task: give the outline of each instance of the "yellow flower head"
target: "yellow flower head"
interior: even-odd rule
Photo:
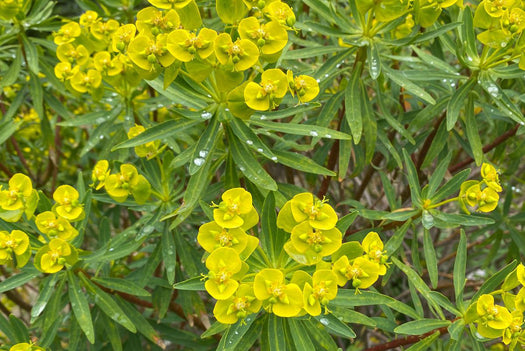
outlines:
[[[263,12],[266,16],[272,20],[276,21],[280,24],[289,28],[293,27],[296,21],[296,18],[294,13],[290,6],[283,2],[279,1],[275,1],[268,4],[265,8],[264,6]]]
[[[57,188],[53,194],[53,198],[56,202],[56,205],[54,206],[54,210],[59,216],[64,218],[70,221],[75,221],[83,219],[84,213],[83,205],[78,202],[79,194],[76,189],[69,185],[62,185]]]
[[[242,320],[250,314],[258,312],[262,306],[262,302],[256,299],[253,289],[253,284],[241,284],[238,288],[234,295],[227,299],[217,301],[213,311],[214,316],[220,323],[227,324],[234,324],[240,319]]]
[[[141,145],[135,146],[134,149],[135,153],[140,157],[145,157],[148,159],[152,159],[158,154],[159,150],[158,149],[161,141],[157,140],[155,141],[151,141]],[[127,134],[129,139],[131,139],[137,136],[142,133],[146,130],[143,125],[136,125],[130,129]]]
[[[0,2],[0,19],[2,19],[8,21],[12,19],[16,16],[17,12],[22,8],[23,2],[20,0],[5,0]]]
[[[113,52],[124,52],[127,48],[129,44],[134,38],[137,30],[134,24],[127,24],[119,27],[116,31],[112,36],[112,48]]]
[[[123,65],[121,61],[116,57],[112,58],[110,53],[106,51],[100,51],[95,54],[93,58],[93,62],[96,70],[107,76],[115,76],[121,73],[123,69]]]
[[[303,290],[303,296],[304,308],[309,315],[316,316],[321,313],[321,307],[327,305],[329,301],[334,299],[337,294],[337,277],[331,270],[318,270],[313,274],[312,285],[308,282],[305,283]]]
[[[98,17],[98,13],[94,11],[89,10],[82,14],[79,19],[79,23],[81,26],[88,27],[100,20]]]
[[[314,99],[319,93],[319,86],[317,80],[312,77],[305,75],[300,75],[294,78],[292,70],[287,70],[287,78],[289,86],[290,91],[293,97],[297,94],[298,99],[302,103],[308,102]]]
[[[224,247],[229,247],[233,249],[238,253],[241,254],[246,247],[248,242],[248,236],[242,229],[238,228],[227,229],[220,226],[214,221],[202,225],[199,229],[197,239],[199,243],[206,251],[210,253],[219,248]]]
[[[31,343],[17,343],[10,348],[9,351],[45,351],[45,349],[41,347],[39,347]]]
[[[350,262],[349,261],[347,256],[341,256],[334,264],[332,270],[337,277],[337,282],[339,286],[344,286],[348,280],[352,280],[352,286],[355,288],[362,288],[364,289],[369,287],[377,281],[379,274],[379,265],[363,257],[359,257]]]
[[[484,7],[486,12],[492,17],[498,18],[503,16],[503,15],[509,8],[513,7],[516,2],[516,0],[485,0],[484,2],[483,0]]]
[[[184,62],[189,62],[193,60],[196,54],[202,59],[206,59],[215,52],[213,44],[218,35],[214,30],[206,28],[202,28],[198,35],[187,30],[181,29],[174,30],[168,35],[167,44],[167,48],[172,55],[178,60]]]
[[[213,216],[216,223],[223,228],[238,228],[244,225],[243,215],[248,215],[252,210],[252,197],[250,193],[241,188],[232,188],[223,193],[222,200],[213,212]]]
[[[223,247],[215,250],[209,255],[206,261],[206,267],[208,268],[209,272],[207,276],[209,278],[205,283],[205,287],[208,293],[214,298],[218,300],[224,300],[230,298],[236,291],[239,285],[239,284],[234,275],[242,270],[242,262],[236,250],[228,247]]]
[[[58,59],[62,62],[67,62],[71,64],[85,65],[89,59],[89,52],[84,45],[74,45],[70,43],[66,43],[58,46],[56,53]]]
[[[32,184],[30,178],[23,174],[17,172],[9,181],[9,188],[6,190],[0,190],[0,207],[4,210],[17,210],[25,208],[26,202],[32,194],[33,190]]]
[[[138,174],[137,168],[130,164],[122,164],[120,167],[120,173],[111,175],[106,178],[105,187],[108,194],[111,198],[118,202],[124,202],[129,195],[133,195],[135,201],[139,204],[143,204],[148,200],[151,193],[151,185],[144,176]]]
[[[30,257],[31,253],[31,248],[29,244],[29,239],[26,233],[19,230],[14,230],[10,233],[6,231],[0,231],[0,264],[14,264],[13,259],[16,259],[16,266],[20,268],[24,266],[28,261]]]
[[[56,217],[54,213],[50,211],[46,211],[36,216],[35,223],[40,231],[44,234],[51,238],[56,237],[66,241],[69,241],[73,239],[78,235],[78,231],[71,225],[69,221],[61,217]]]
[[[165,67],[169,66],[175,61],[175,57],[170,54],[166,47],[167,39],[167,34],[159,34],[156,38],[152,38],[146,35],[140,34],[131,41],[128,48],[128,54],[132,61],[139,67],[147,71],[151,71],[155,69],[155,65],[159,64]]]
[[[256,17],[251,16],[242,20],[239,24],[238,29],[241,39],[247,39],[251,41],[259,47],[262,54],[269,55],[274,54],[282,50],[288,42],[288,35],[286,29],[276,21],[272,21],[262,25]]]
[[[476,304],[476,311],[479,317],[477,330],[483,337],[494,338],[501,336],[504,329],[508,328],[512,323],[513,319],[511,314],[505,307],[494,304],[494,296],[487,294],[481,295]]]
[[[303,299],[301,290],[298,285],[293,283],[285,284],[284,274],[279,269],[267,269],[269,268],[261,270],[255,277],[254,284],[254,292],[257,299],[263,301],[268,310],[278,316],[283,317],[293,317],[299,314],[303,306]]]
[[[371,261],[377,263],[379,266],[379,275],[383,275],[386,274],[386,266],[387,256],[385,255],[386,251],[383,250],[384,246],[379,235],[375,232],[369,232],[363,240],[362,243],[363,250],[365,251],[365,257]]]
[[[337,251],[342,244],[342,233],[336,228],[325,230],[315,229],[306,221],[297,225],[292,229],[291,236],[291,241],[293,245],[299,252],[303,253],[310,250],[323,257],[328,256]]]
[[[94,69],[88,69],[87,73],[77,70],[75,74],[70,78],[71,86],[78,92],[83,93],[90,92],[97,88],[101,85],[102,81],[102,77],[100,72]]]
[[[502,191],[502,188],[500,184],[498,171],[491,165],[487,163],[483,163],[481,167],[481,175],[484,181],[487,186],[495,191],[500,192]]]
[[[42,247],[37,253],[34,260],[35,264],[35,267],[45,273],[55,273],[59,271],[64,267],[66,263],[72,264],[76,259],[76,253],[69,243],[64,240],[57,238],[51,240],[48,244]]]
[[[301,193],[294,196],[290,202],[291,211],[294,219],[296,222],[300,223],[307,220],[311,227],[322,230],[328,230],[334,228],[338,220],[337,215],[333,208],[327,204],[325,200],[320,200],[310,193]]]
[[[60,62],[55,66],[54,71],[55,75],[59,80],[65,82],[63,81],[70,80],[79,70],[79,66],[72,67],[70,62]]]
[[[75,22],[69,22],[61,27],[58,32],[54,33],[54,44],[60,45],[73,42],[76,38],[80,36],[81,32],[81,29],[79,24]]]
[[[163,9],[180,9],[184,7],[194,0],[148,0],[152,5],[158,8]]]
[[[220,33],[214,41],[214,50],[218,61],[223,65],[233,66],[233,70],[239,71],[243,71],[253,66],[258,61],[259,55],[259,49],[254,43],[246,39],[239,39],[234,42],[228,33]]]
[[[161,11],[154,7],[147,7],[137,13],[136,27],[140,34],[144,34],[150,36],[155,36],[162,33],[169,33],[176,29],[180,26],[180,18],[178,14],[175,10],[171,9],[167,11]]]
[[[98,190],[104,186],[106,178],[108,177],[110,172],[109,169],[109,162],[106,160],[99,160],[95,165],[93,169],[91,178],[92,178],[93,183],[91,186],[95,186],[95,183],[98,183],[94,189]]]
[[[115,20],[111,19],[106,22],[99,21],[94,23],[90,28],[90,33],[97,39],[104,42],[109,42],[113,34],[117,31],[120,26],[119,22]]]
[[[242,0],[249,9],[255,8],[260,10],[264,9],[267,5],[276,1],[279,2],[278,0]]]
[[[514,311],[511,313],[512,317],[512,321],[509,327],[506,328],[503,333],[503,340],[504,344],[508,345],[514,340],[521,336],[522,332],[523,318],[523,311]]]
[[[281,100],[285,95],[288,89],[287,78],[285,74],[279,69],[268,69],[262,73],[260,85],[254,82],[249,82],[246,86],[244,92],[245,103],[253,110],[263,111],[276,108]]]

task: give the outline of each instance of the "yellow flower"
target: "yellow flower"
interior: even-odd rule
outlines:
[[[229,247],[233,249],[238,253],[241,254],[246,247],[248,242],[248,236],[242,229],[238,228],[227,229],[223,228],[214,221],[212,222],[206,223],[200,226],[197,238],[200,245],[208,252],[212,252],[221,247]]]
[[[251,108],[259,111],[263,111],[276,108],[281,100],[285,95],[288,89],[287,78],[285,74],[279,69],[268,69],[261,74],[261,83],[259,84],[250,81],[245,88],[244,93],[245,103]]]
[[[184,62],[189,62],[193,60],[196,54],[202,59],[205,59],[214,53],[214,48],[213,44],[218,34],[214,30],[206,28],[202,28],[198,35],[192,32],[182,29],[177,29],[171,32],[168,36],[167,43],[167,47],[170,53],[178,60]]]
[[[492,17],[498,18],[499,17],[503,16],[503,15],[509,8],[513,7],[516,2],[516,0],[484,0],[483,3],[486,12]]]
[[[286,29],[276,21],[272,21],[262,25],[256,17],[250,16],[252,17],[245,18],[239,23],[238,30],[241,39],[248,39],[258,46],[263,54],[268,55],[275,54],[284,48],[288,41],[288,35]]]
[[[255,277],[254,284],[254,292],[257,299],[263,301],[268,310],[278,316],[283,317],[293,317],[299,314],[303,306],[303,299],[301,290],[298,285],[293,283],[285,284],[284,274],[279,269],[262,269]]]
[[[287,201],[281,209],[278,214],[277,219],[277,227],[289,233],[291,233],[294,227],[298,224],[299,224],[294,218],[291,208],[291,201]]]
[[[505,307],[494,304],[494,296],[487,294],[481,295],[476,304],[476,311],[479,317],[477,329],[480,335],[489,338],[494,338],[502,336],[503,330],[509,327],[512,323],[513,319],[511,314]]]
[[[287,78],[291,94],[295,96],[296,93],[298,98],[301,103],[309,102],[314,99],[318,95],[319,91],[319,86],[317,80],[312,77],[305,75],[300,75],[294,78],[292,70],[287,70]]]
[[[237,251],[228,247],[222,247],[212,252],[206,260],[206,267],[208,268],[209,272],[207,276],[209,278],[205,283],[205,287],[208,293],[214,298],[218,300],[224,300],[230,298],[236,291],[239,285],[238,281],[236,281],[234,275],[242,270],[242,262]]]
[[[76,189],[69,185],[62,185],[57,188],[53,194],[53,198],[56,202],[54,210],[59,216],[64,218],[70,221],[75,221],[83,219],[85,213],[84,212],[83,205],[78,202],[79,194]]]
[[[240,319],[242,320],[250,314],[258,312],[262,306],[262,302],[256,299],[253,290],[253,284],[241,284],[233,296],[227,299],[217,301],[213,311],[214,316],[220,323],[227,324],[234,324]]]
[[[155,69],[155,64],[160,64],[165,67],[171,65],[175,60],[175,59],[166,48],[167,34],[160,34],[155,38],[151,38],[145,35],[140,34],[131,41],[128,48],[128,54],[132,61],[139,67],[147,71],[151,71]]]
[[[310,193],[301,193],[294,196],[291,201],[291,210],[294,220],[299,223],[307,220],[311,227],[322,230],[328,230],[334,228],[338,220],[337,215],[333,208],[327,204],[325,200],[319,200]]]
[[[75,66],[73,69],[70,62],[60,62],[55,66],[54,70],[55,76],[60,80],[64,82],[64,81],[69,80],[79,71],[79,66]]]
[[[309,315],[316,316],[321,313],[321,306],[326,306],[330,300],[333,300],[337,294],[337,277],[331,270],[318,270],[313,274],[312,285],[308,282],[305,283],[303,290],[303,296],[304,308]]]
[[[337,278],[337,284],[340,286],[344,286],[348,280],[352,280],[352,286],[355,288],[362,288],[364,289],[369,287],[377,281],[379,273],[379,264],[370,261],[363,257],[359,257],[355,259],[350,263],[347,256],[341,256],[334,264],[332,270],[335,274]]]
[[[68,241],[74,239],[78,235],[78,231],[71,225],[69,221],[61,217],[56,217],[54,213],[50,211],[46,211],[36,216],[35,223],[40,231],[45,234],[49,237],[57,237],[63,240]]]
[[[303,253],[310,250],[323,257],[328,256],[338,250],[342,243],[342,234],[336,227],[328,230],[313,229],[308,222],[303,222],[294,227],[291,233],[291,241],[293,245],[299,252]]]
[[[158,8],[163,9],[170,9],[175,8],[180,9],[184,7],[194,0],[148,0],[152,5]]]
[[[160,144],[159,140],[151,141],[145,144],[136,146],[134,148],[135,153],[140,157],[146,157],[147,159],[151,159],[155,157],[159,152],[158,148]],[[146,130],[142,125],[136,125],[130,129],[127,134],[129,139],[131,139],[142,133]]]
[[[479,199],[479,203],[478,210],[482,212],[491,212],[497,207],[499,199],[499,195],[491,188],[485,188],[481,193]]]
[[[67,62],[73,64],[83,65],[87,63],[89,59],[89,53],[84,45],[79,45],[75,46],[70,43],[59,45],[56,51],[57,58],[62,62]]]
[[[483,163],[481,167],[481,175],[484,181],[487,186],[495,191],[500,192],[502,191],[502,188],[500,184],[498,172],[493,166],[487,163]]]
[[[111,198],[118,202],[122,202],[126,200],[129,195],[132,195],[138,204],[143,204],[148,200],[151,193],[151,185],[144,176],[138,174],[137,170],[132,164],[122,164],[120,167],[120,173],[111,175],[106,178],[105,187],[108,194]]]
[[[30,257],[31,253],[31,248],[29,244],[29,239],[26,233],[19,230],[14,230],[10,233],[6,231],[0,231],[0,264],[7,264],[11,265],[14,257],[16,260],[16,266],[19,268],[23,267],[28,261]]]
[[[99,160],[95,165],[92,172],[92,178],[93,184],[90,185],[93,186],[98,182],[98,183],[94,189],[98,190],[104,186],[106,178],[108,177],[110,172],[109,169],[109,162],[106,160]]]
[[[271,3],[275,1],[280,2],[277,0],[242,0],[249,9],[255,8],[261,10],[266,6]]]
[[[37,346],[32,343],[17,343],[10,348],[9,351],[45,351],[45,349]]]
[[[112,36],[112,48],[113,52],[124,52],[127,48],[129,44],[134,38],[137,30],[134,24],[127,24],[119,27],[116,31]]]
[[[38,204],[39,199],[38,192],[32,188],[32,184],[30,178],[20,173],[16,173],[8,182],[9,188],[3,191],[0,185],[0,218],[8,222],[17,222],[25,212],[27,219],[31,218]]]
[[[95,23],[99,20],[98,15],[98,13],[94,11],[88,10],[80,16],[79,21],[80,26],[88,27]]]
[[[150,36],[155,36],[162,33],[169,33],[176,29],[180,26],[180,19],[178,14],[175,10],[171,9],[168,11],[161,11],[153,7],[147,7],[137,13],[136,27],[140,34],[144,34]]]
[[[252,197],[250,193],[241,188],[234,188],[228,190],[222,194],[222,201],[213,212],[213,216],[216,223],[223,228],[240,228],[245,222],[241,215],[246,215],[252,212]]]
[[[362,243],[363,250],[365,251],[365,257],[379,265],[379,275],[383,275],[386,274],[386,266],[387,256],[385,255],[386,251],[383,250],[384,246],[379,235],[375,232],[369,232],[363,240]]]
[[[94,56],[93,61],[96,70],[107,76],[115,76],[121,73],[123,68],[122,62],[117,57],[111,58],[111,54],[106,51],[97,52]]]
[[[58,32],[54,33],[54,44],[60,45],[73,42],[76,38],[80,36],[81,32],[81,29],[79,24],[75,22],[69,22],[61,27]]]
[[[256,45],[249,40],[245,39],[239,39],[234,42],[228,33],[220,33],[214,41],[214,49],[218,61],[223,65],[233,66],[233,70],[239,71],[243,71],[253,66],[258,61],[259,55],[259,51]]]
[[[20,0],[5,0],[0,2],[0,19],[2,19],[8,21],[15,17],[18,11],[22,8],[23,2]]]
[[[272,20],[276,21],[284,26],[291,27],[295,24],[296,20],[295,15],[293,11],[290,6],[283,2],[279,1],[274,1],[264,7],[263,12],[266,16]]]
[[[64,267],[66,263],[73,264],[77,260],[76,251],[66,241],[56,238],[51,240],[48,244],[42,247],[35,256],[34,262],[36,268],[45,273],[55,273],[59,271]]]
[[[108,42],[113,34],[117,31],[120,26],[119,22],[115,20],[111,19],[106,22],[95,22],[90,28],[90,33],[97,39],[103,41]]]
[[[508,345],[514,340],[521,336],[522,331],[523,319],[523,311],[514,311],[511,313],[512,317],[512,321],[509,327],[506,328],[503,333],[503,340],[504,344]]]
[[[97,88],[101,85],[102,79],[101,73],[94,69],[90,69],[85,73],[79,70],[71,77],[70,82],[73,89],[81,93],[87,92]]]

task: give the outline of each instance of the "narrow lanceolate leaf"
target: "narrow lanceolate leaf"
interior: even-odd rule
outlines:
[[[424,255],[426,260],[426,264],[432,286],[434,289],[437,287],[438,279],[438,272],[436,254],[434,246],[429,230],[424,229],[424,238],[423,245]]]
[[[21,123],[20,122],[8,121],[4,122],[6,123],[0,123],[0,144],[2,144],[16,132],[18,128]]]
[[[273,192],[269,192],[263,204],[263,210],[261,218],[261,232],[259,236],[263,250],[268,255],[271,262],[276,263],[285,240],[283,235],[281,236],[276,224],[276,216],[275,197]]]
[[[517,261],[514,260],[506,266],[495,274],[494,274],[487,280],[485,282],[476,293],[472,298],[472,301],[476,301],[481,295],[486,294],[493,292],[496,288],[498,286],[502,283],[508,274],[512,272],[517,265]]]
[[[316,137],[331,139],[335,139],[350,140],[351,137],[348,134],[327,128],[315,125],[311,125],[291,123],[283,123],[251,120],[251,124],[264,128],[264,129],[281,132],[289,134]]]
[[[446,116],[447,130],[449,131],[454,128],[460,113],[461,108],[465,106],[465,100],[473,88],[476,83],[476,79],[471,79],[459,88],[452,97],[447,106],[447,112]]]
[[[463,229],[461,229],[459,242],[456,253],[456,257],[454,265],[453,278],[455,295],[456,301],[462,300],[463,291],[465,284],[465,276],[467,256],[467,242],[465,233]]]
[[[410,157],[405,149],[403,149],[403,154],[407,172],[407,176],[409,184],[411,195],[412,202],[414,206],[421,206],[421,189],[417,172],[415,166]]]
[[[355,332],[345,323],[340,320],[334,315],[330,313],[331,314],[323,314],[319,316],[315,317],[330,333],[342,336],[348,338],[355,338],[356,336]]]
[[[81,289],[79,284],[78,279],[75,275],[72,270],[68,270],[67,274],[68,276],[68,282],[69,286],[68,291],[71,307],[78,322],[82,330],[92,345],[95,341],[95,336],[92,319],[88,302],[84,293]]]
[[[388,78],[408,92],[432,105],[436,103],[435,99],[428,93],[422,88],[406,78],[403,74],[393,70],[388,69],[388,70],[385,69],[384,71]]]
[[[430,178],[427,193],[427,198],[431,198],[434,194],[443,180],[449,164],[452,156],[453,155],[449,153],[443,160],[441,160],[435,170],[432,174]]]
[[[210,120],[208,125],[205,130],[200,137],[193,154],[191,161],[189,165],[189,174],[192,175],[196,173],[205,163],[212,153],[213,155],[213,146],[214,146],[219,133],[220,127],[219,119],[217,115]]]
[[[309,336],[309,331],[305,327],[299,320],[293,318],[289,318],[288,322],[290,333],[291,338],[297,350],[308,351],[315,351],[315,348]]]
[[[173,232],[169,230],[166,224],[162,236],[162,255],[167,278],[170,285],[175,281],[176,254],[175,244],[173,236]]]
[[[205,290],[205,284],[202,278],[200,277],[194,277],[184,281],[174,284],[174,289],[181,290],[201,291]]]
[[[244,141],[252,150],[256,151],[267,158],[275,161],[275,156],[268,146],[263,142],[259,138],[251,128],[245,124],[245,122],[238,118],[232,118],[230,122],[230,126],[235,135],[240,139],[238,140]]]
[[[452,323],[447,320],[425,319],[420,319],[420,320],[408,322],[401,325],[395,328],[394,331],[399,334],[416,335],[420,335],[442,327],[448,326]]]
[[[22,52],[20,48],[17,51],[16,55],[10,65],[6,73],[2,74],[2,78],[0,81],[0,88],[6,87],[11,85],[15,83],[17,79],[21,69],[22,55],[23,57]]]
[[[381,72],[381,62],[378,48],[377,44],[373,43],[371,43],[368,47],[368,67],[369,73],[372,79],[376,80],[379,76]]]
[[[336,173],[318,164],[310,158],[298,153],[289,151],[280,150],[274,150],[275,158],[274,160],[286,166],[296,169],[300,171],[305,172],[322,175],[332,176],[336,176]]]
[[[14,289],[28,282],[40,274],[40,272],[33,268],[25,271],[19,274],[14,275],[5,280],[0,283],[0,293]]]
[[[246,333],[250,328],[255,319],[254,315],[250,315],[244,319],[244,323],[238,322],[235,324],[231,325],[229,329],[225,333],[222,337],[217,348],[218,351],[231,351],[235,350],[237,345],[239,344]]]
[[[47,278],[43,280],[42,285],[43,288],[39,291],[39,294],[36,302],[35,302],[31,311],[31,319],[38,317],[42,313],[46,306],[50,298],[55,290],[54,289],[55,285],[58,280],[59,274],[51,274]]]
[[[355,67],[345,92],[345,116],[351,131],[355,145],[359,143],[362,135],[363,125],[361,102],[362,102],[361,95],[360,76],[361,78],[361,63],[358,63]]]
[[[230,132],[229,134],[230,148],[234,160],[243,174],[252,182],[264,189],[275,191],[277,190],[277,185],[273,178],[265,171],[249,150],[248,151],[238,138]]]
[[[286,342],[286,326],[287,318],[279,317],[273,314],[268,314],[268,330],[267,341],[270,351],[285,351],[287,343]]]
[[[128,279],[112,278],[101,277],[99,278],[92,278],[93,281],[109,289],[126,293],[131,294],[137,296],[151,296],[151,293],[143,289],[136,283]]]

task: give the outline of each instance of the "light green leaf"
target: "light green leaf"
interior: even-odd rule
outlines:
[[[421,319],[405,323],[394,329],[395,332],[399,334],[414,335],[420,335],[442,327],[448,326],[452,323],[447,320],[425,319]]]
[[[84,293],[81,289],[79,284],[78,279],[75,275],[72,270],[67,270],[68,280],[68,285],[69,283],[68,291],[72,309],[77,320],[82,330],[91,344],[95,344],[95,336],[92,319],[88,302]]]
[[[414,96],[423,100],[433,105],[436,103],[435,99],[428,93],[422,88],[406,78],[403,74],[397,71],[384,68],[384,71],[388,78],[398,85],[414,95]]]
[[[0,283],[0,293],[15,289],[16,288],[25,284],[31,280],[39,275],[41,273],[33,267],[29,267],[25,269],[20,273],[12,276],[6,279]]]
[[[424,255],[426,260],[426,264],[432,286],[434,289],[437,287],[438,279],[438,272],[436,254],[433,242],[428,229],[424,229],[423,244]]]
[[[345,114],[346,120],[350,128],[352,135],[355,144],[359,144],[362,135],[363,127],[361,88],[360,80],[361,74],[361,62],[358,62],[355,66],[345,91]]]
[[[446,123],[447,121],[447,130],[449,131],[454,128],[460,112],[461,108],[465,106],[465,100],[476,84],[476,80],[471,78],[471,79],[461,86],[457,90],[453,95],[447,106]]]
[[[126,279],[106,277],[93,277],[91,280],[109,289],[137,296],[151,296],[151,293],[147,291],[142,288],[137,284],[130,279]]]
[[[355,332],[345,323],[332,314],[326,314],[314,317],[331,333],[351,339],[355,338],[356,336]]]
[[[316,174],[331,176],[335,176],[336,173],[318,164],[310,158],[298,153],[289,151],[279,150],[274,150],[274,154],[276,159],[274,161],[278,162],[284,165],[300,171],[305,172]]]
[[[347,134],[338,131],[323,127],[314,125],[299,124],[293,123],[284,123],[270,122],[256,121],[252,120],[250,123],[258,126],[268,130],[276,131],[296,135],[301,135],[305,136],[318,137],[330,139],[337,139],[350,140],[351,137]]]
[[[177,283],[173,285],[174,289],[181,290],[200,291],[204,291],[205,289],[205,283],[202,277],[194,277],[181,282]]]

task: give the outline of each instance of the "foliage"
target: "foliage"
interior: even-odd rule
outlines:
[[[0,2],[0,251],[0,350],[140,350],[144,349],[239,350],[327,350],[448,349],[522,348],[524,343],[525,271],[521,257],[525,252],[522,177],[525,46],[525,4],[517,0],[381,0],[377,1],[181,0],[77,0],[73,2],[37,0],[8,0]]]

